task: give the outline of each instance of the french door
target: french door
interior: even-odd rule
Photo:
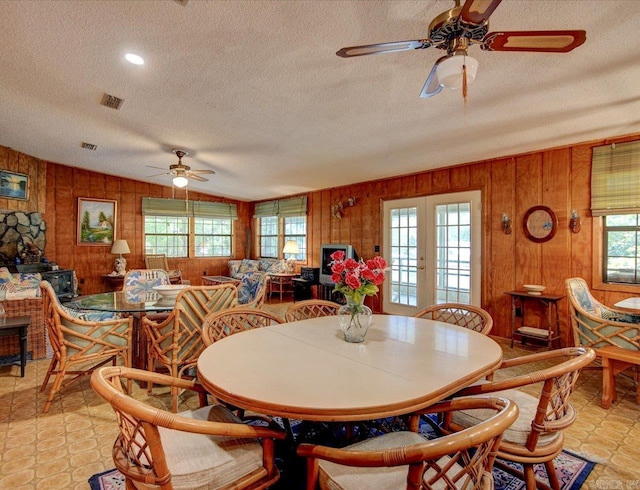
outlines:
[[[451,302],[480,306],[481,263],[481,191],[469,191],[465,192],[397,200],[384,202],[384,256],[391,268],[384,285],[383,312],[411,316],[430,304]]]

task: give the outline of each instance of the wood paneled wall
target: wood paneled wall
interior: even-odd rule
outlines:
[[[382,221],[382,203],[386,200],[478,189],[482,191],[483,211],[482,306],[490,312],[495,322],[492,335],[509,338],[511,329],[511,300],[504,292],[522,288],[522,284],[543,284],[551,294],[565,294],[565,278],[579,276],[592,284],[594,241],[600,238],[598,233],[592,236],[593,219],[590,214],[590,188],[591,150],[593,146],[639,138],[639,134],[613,140],[590,142],[567,147],[472,163],[459,166],[308,193],[308,265],[319,267],[320,245],[327,243],[351,243],[365,259],[376,255],[375,246],[383,250]],[[558,216],[558,230],[553,239],[544,243],[533,243],[524,236],[522,224],[524,215],[529,208],[536,205],[546,205]],[[631,294],[628,289],[593,290],[594,295],[606,304],[611,304]],[[563,345],[572,344],[566,299],[559,302]],[[545,314],[531,303],[525,323],[531,326],[546,326]],[[340,220],[331,215],[331,206],[352,196],[356,198],[356,206],[345,208]],[[582,220],[582,231],[576,235],[569,230],[569,220],[572,209],[576,209]],[[505,212],[513,222],[513,232],[509,235],[503,234],[501,220]],[[369,306],[380,312],[380,297]]]
[[[28,174],[30,178],[29,201],[0,199],[0,208],[24,211],[37,211],[42,213],[47,226],[45,254],[49,260],[57,262],[61,268],[76,270],[82,294],[90,294],[109,290],[109,286],[100,275],[110,273],[114,268],[115,256],[110,253],[110,246],[98,246],[76,245],[78,197],[104,199],[113,199],[117,200],[116,236],[127,240],[132,252],[125,256],[128,268],[144,268],[144,246],[141,207],[142,197],[172,197],[172,188],[98,173],[40,160],[12,149],[0,146],[0,168]],[[169,259],[169,267],[182,269],[184,278],[199,286],[204,271],[210,275],[228,274],[228,258],[204,259]],[[192,192],[188,199],[197,200],[237,203],[238,207],[234,248],[236,257],[246,257],[247,251],[250,217],[248,203]],[[181,199],[185,197],[185,192],[181,190],[176,192],[175,198]]]
[[[590,213],[590,175],[592,146],[638,139],[640,135],[635,134],[610,140],[594,141],[561,148],[465,164],[458,166],[308,193],[308,266],[319,266],[320,245],[327,243],[351,243],[364,259],[377,255],[376,246],[383,250],[381,203],[386,200],[476,189],[481,189],[483,203],[482,306],[492,314],[495,322],[492,335],[510,337],[510,301],[503,292],[519,288],[526,283],[545,284],[549,293],[564,294],[564,279],[580,275],[592,286],[600,238],[598,218],[592,219]],[[99,275],[112,271],[114,259],[109,247],[76,246],[77,197],[112,199],[118,200],[118,236],[127,239],[132,250],[127,259],[129,268],[144,267],[141,197],[171,197],[172,188],[82,170],[55,163],[47,163],[7,148],[0,147],[0,167],[28,174],[33,178],[29,201],[0,201],[0,208],[42,212],[47,224],[46,255],[62,267],[76,269],[84,295],[108,289]],[[550,207],[558,216],[558,231],[552,240],[540,244],[529,241],[523,233],[522,220],[527,210],[536,204]],[[236,225],[234,258],[256,256],[255,250],[250,253],[251,237],[254,232],[253,203],[245,203],[191,192],[189,199],[237,202],[239,218]],[[227,274],[227,259],[170,259],[170,267],[180,268],[192,284],[199,284],[202,272],[213,275]],[[631,294],[640,295],[640,288],[596,288],[592,292],[602,302],[609,305]],[[560,302],[563,345],[571,344],[566,299]],[[331,215],[331,206],[350,197],[356,197],[356,206],[345,208],[340,220]],[[571,209],[576,209],[582,219],[582,231],[574,235],[569,228]],[[513,234],[503,234],[501,223],[503,212],[513,220]],[[533,311],[527,323],[534,326],[545,320],[541,311]],[[380,298],[375,298],[371,304],[375,311],[380,311]]]

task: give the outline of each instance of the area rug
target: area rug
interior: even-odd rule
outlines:
[[[555,466],[562,490],[578,490],[582,485],[595,466],[595,463],[564,450],[555,460]],[[123,476],[116,468],[93,476],[89,480],[91,490],[125,490],[125,481]],[[494,468],[495,490],[521,490],[525,488],[524,482],[506,473],[498,468]],[[546,473],[543,465],[536,465],[536,474],[539,480],[547,484]]]

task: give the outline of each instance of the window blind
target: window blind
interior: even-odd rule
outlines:
[[[199,201],[189,201],[173,199],[146,197],[142,199],[142,215],[202,217],[237,219],[237,204],[226,203]]]
[[[593,147],[591,185],[591,208],[593,216],[600,216],[610,214],[631,214],[640,213],[640,141],[632,142]]]
[[[254,212],[254,218],[260,218],[274,216],[283,217],[302,216],[307,214],[307,196],[300,196],[292,198],[278,200],[261,202],[256,204]]]

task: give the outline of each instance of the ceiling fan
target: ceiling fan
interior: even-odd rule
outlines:
[[[462,7],[459,0],[455,0],[455,7],[440,14],[431,21],[427,39],[383,43],[357,46],[345,47],[336,52],[337,56],[346,58],[374,54],[389,53],[433,47],[446,50],[447,54],[436,61],[420,93],[421,98],[431,97],[441,92],[444,87],[461,89],[466,100],[468,86],[475,78],[478,65],[477,60],[467,55],[468,47],[478,43],[483,51],[513,51],[566,53],[583,44],[586,39],[586,32],[582,30],[526,31],[504,31],[488,32],[488,19],[502,0],[466,0]]]
[[[182,163],[182,157],[189,155],[186,150],[178,148],[173,148],[172,151],[178,158],[178,163],[169,166],[169,172],[162,173],[153,175],[148,177],[154,177],[160,175],[173,175],[173,185],[181,188],[187,186],[189,178],[206,183],[208,180],[199,174],[215,174],[214,170],[192,170],[191,167]],[[161,169],[163,167],[149,166],[148,167]]]

